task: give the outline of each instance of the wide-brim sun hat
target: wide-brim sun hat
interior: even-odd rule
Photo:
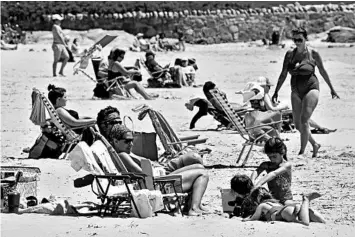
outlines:
[[[54,14],[52,17],[52,20],[57,20],[62,21],[63,19],[63,17],[58,14]]]
[[[260,85],[252,83],[251,82],[248,86],[248,88],[246,88],[242,91],[243,101],[244,103],[248,102],[252,100],[260,100],[264,98],[264,90]],[[256,95],[255,92],[255,91],[258,91]]]

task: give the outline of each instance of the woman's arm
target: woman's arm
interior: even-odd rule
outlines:
[[[267,93],[264,97],[264,102],[266,106],[267,110],[276,111],[285,110],[289,108],[287,104],[284,104],[280,103],[275,106],[273,102],[272,102],[270,97]]]
[[[128,70],[123,67],[120,63],[116,61],[113,66],[113,70],[117,72],[117,71],[121,73],[124,76],[128,76],[139,73],[139,71],[137,70]]]
[[[322,77],[323,77],[325,81],[328,85],[331,91],[332,96],[336,98],[340,98],[339,97],[335,91],[331,82],[328,74],[324,67],[320,54],[317,51],[313,50],[312,51],[312,55],[316,62],[316,64]]]
[[[285,55],[283,63],[282,71],[281,71],[274,94],[272,97],[272,101],[274,102],[276,101],[278,97],[278,93],[282,86],[287,76],[288,66],[292,56],[292,52],[294,51],[288,51]]]
[[[290,162],[285,162],[277,169],[276,170],[269,173],[265,176],[262,178],[255,184],[254,189],[261,186],[277,177],[279,175],[288,171],[289,170],[291,170],[292,166]]]
[[[93,125],[96,123],[96,120],[91,118],[89,119],[77,119],[70,115],[70,113],[64,109],[62,108],[60,108],[56,110],[61,120],[66,124],[72,128],[84,126],[88,126]]]
[[[122,152],[118,154],[121,160],[124,164],[128,172],[140,173],[141,174],[143,173],[141,167],[132,159],[130,155],[124,152]]]
[[[260,203],[256,209],[255,213],[250,217],[244,219],[241,221],[251,221],[260,220],[262,212],[265,210],[269,210],[270,208],[270,206],[268,204],[264,203],[261,204]]]

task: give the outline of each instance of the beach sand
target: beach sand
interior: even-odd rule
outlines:
[[[229,181],[234,174],[241,173],[250,175],[255,166],[268,159],[260,147],[256,147],[246,168],[209,169],[210,181],[203,202],[214,214],[197,217],[173,217],[163,214],[147,219],[51,216],[39,214],[1,214],[1,236],[111,236],[115,235],[126,236],[295,236],[353,236],[355,229],[355,200],[354,167],[355,126],[354,122],[355,100],[355,52],[354,48],[327,48],[328,44],[319,42],[309,43],[319,51],[332,82],[341,99],[332,100],[328,86],[317,71],[317,75],[320,81],[320,100],[312,118],[327,128],[336,128],[337,132],[326,135],[313,135],[322,146],[318,158],[311,158],[311,145],[306,150],[307,158],[300,160],[296,158],[299,147],[299,133],[284,133],[281,137],[287,139],[288,156],[293,165],[292,191],[296,200],[300,201],[302,192],[317,191],[323,195],[310,205],[325,216],[327,224],[312,223],[307,227],[299,224],[278,222],[274,223],[254,222],[243,223],[240,218],[227,219],[222,215],[220,188],[229,188]],[[25,159],[28,155],[22,152],[23,148],[32,146],[41,129],[29,120],[31,109],[31,94],[33,86],[46,93],[49,83],[66,88],[69,101],[67,107],[78,111],[80,115],[96,117],[99,110],[109,105],[117,107],[123,115],[133,117],[135,130],[149,132],[155,131],[148,117],[139,122],[136,115],[131,109],[140,104],[146,103],[162,113],[176,132],[182,135],[200,134],[201,138],[208,137],[208,142],[197,146],[201,148],[209,148],[214,151],[204,158],[205,165],[234,165],[243,143],[243,139],[233,131],[213,131],[218,123],[210,116],[203,117],[196,125],[195,130],[189,130],[189,123],[194,113],[185,108],[184,103],[194,96],[204,97],[201,88],[165,89],[147,89],[160,95],[159,99],[153,101],[135,100],[128,101],[108,100],[92,100],[94,83],[83,75],[73,75],[73,63],[68,64],[65,71],[66,77],[51,78],[52,52],[50,42],[40,40],[37,44],[20,45],[18,51],[1,51],[1,152],[3,165],[26,165],[39,167],[41,171],[39,198],[53,196],[66,199],[72,204],[87,201],[98,201],[89,187],[75,189],[72,181],[85,173],[73,171],[68,160],[41,159],[37,160]],[[199,68],[196,78],[198,85],[210,80],[227,93],[229,101],[241,103],[242,97],[234,93],[244,87],[245,83],[260,76],[268,76],[275,84],[281,70],[283,58],[291,43],[289,41],[285,49],[274,49],[252,46],[247,43],[213,45],[207,46],[187,45],[187,52],[165,53],[158,53],[156,57],[161,64],[167,64],[175,57],[184,56],[196,58]],[[290,82],[289,76],[278,95],[281,101],[290,102]],[[124,64],[131,65],[144,53],[127,52]],[[114,44],[110,44],[102,51],[105,56],[111,47],[122,42],[122,47],[128,47],[126,39],[118,40]],[[90,64],[87,73],[94,75]],[[143,75],[146,81],[148,75],[145,71]]]

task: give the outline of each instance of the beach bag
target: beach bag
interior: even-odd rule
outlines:
[[[107,86],[105,83],[97,83],[96,86],[93,91],[94,92],[94,96],[102,99],[108,99],[110,96],[110,92],[108,91],[107,90],[108,87]]]
[[[156,190],[152,191],[151,191],[147,189],[143,189],[141,190],[132,190],[132,195],[136,205],[141,218],[153,217],[154,213],[163,209],[164,209],[164,205],[162,196],[161,192]],[[135,217],[139,217],[137,211],[132,203],[132,215]]]
[[[31,148],[29,152],[29,156],[28,158],[36,159],[41,158],[59,158],[59,157],[62,153],[62,142],[57,140],[53,139],[47,134],[42,133],[40,137],[36,140],[34,145]]]
[[[157,134],[154,132],[148,133],[144,132],[140,132],[134,131],[134,129],[133,120],[128,116],[124,116],[124,122],[125,126],[127,126],[126,119],[130,120],[132,124],[132,129],[134,137],[134,141],[132,149],[132,153],[133,153],[139,156],[149,159],[153,161],[157,161],[158,157],[158,151],[156,142],[156,138]]]

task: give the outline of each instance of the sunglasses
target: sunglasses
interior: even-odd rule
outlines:
[[[105,126],[119,124],[121,125],[122,123],[122,121],[115,119],[112,120],[104,122],[103,123]]]
[[[303,39],[301,38],[293,38],[293,41],[296,43],[302,43],[303,41]]]
[[[135,140],[133,139],[120,139],[125,141],[124,142],[125,144],[129,144],[133,142]]]

